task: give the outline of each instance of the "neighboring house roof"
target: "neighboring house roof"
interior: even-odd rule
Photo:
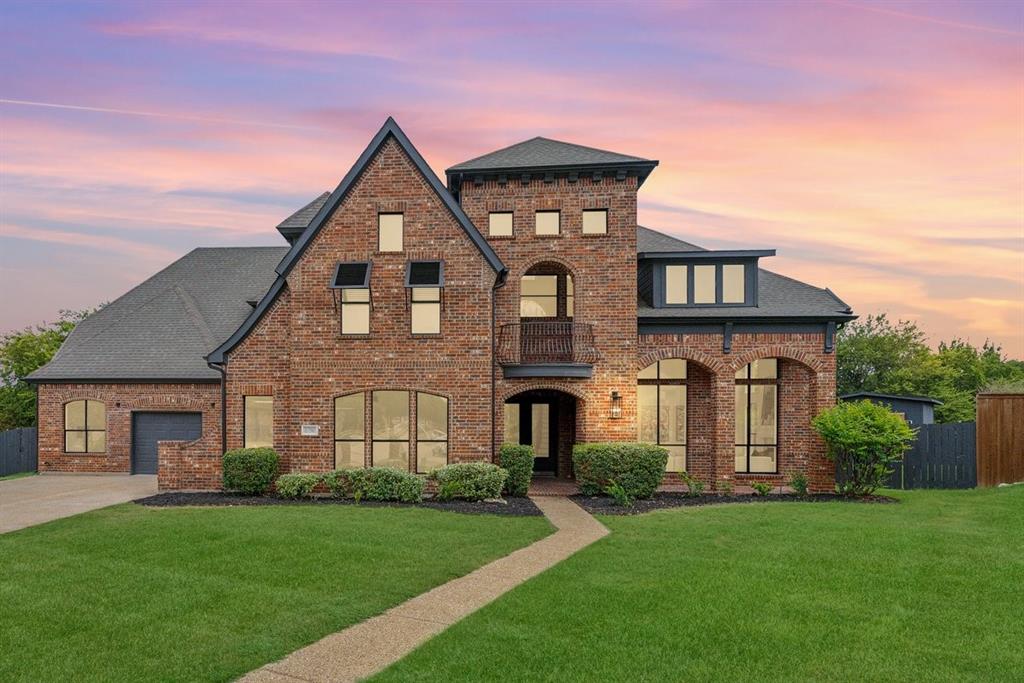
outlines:
[[[442,183],[392,117],[389,117],[336,188],[322,204],[310,224],[293,244],[276,268],[279,276],[251,313],[232,335],[207,356],[208,361],[218,363],[223,362],[226,354],[243,339],[262,317],[283,288],[286,277],[309,245],[347,195],[349,191],[386,141],[393,137],[427,183],[450,212],[488,264],[497,274],[500,280],[508,271],[491,246],[476,228],[455,199]]]
[[[935,405],[942,405],[942,401],[930,397],[910,395],[895,395],[872,392],[862,391],[843,395],[839,397],[842,400],[858,399],[862,398],[869,399],[894,400],[925,403],[929,403]]]
[[[738,306],[671,308],[653,308],[641,299],[638,303],[638,318],[645,319],[698,321],[768,319],[775,320],[799,318],[813,320],[842,320],[855,318],[849,306],[829,290],[820,288],[759,268],[758,273],[758,295],[757,306],[749,307]],[[637,227],[638,253],[649,252],[676,252],[683,254],[706,249],[642,226]]]
[[[521,169],[528,168],[532,169],[565,167],[610,166],[622,164],[650,163],[657,164],[657,161],[540,137],[536,137],[457,164],[447,169],[446,173],[462,171],[487,171]]]
[[[29,374],[29,381],[142,380],[217,380],[220,374],[207,366],[203,357],[234,333],[253,309],[249,301],[260,299],[275,280],[274,267],[286,252],[288,247],[197,248],[78,324],[49,364]]]
[[[298,210],[283,221],[277,226],[277,230],[291,243],[300,236],[309,225],[326,202],[330,196],[331,192],[323,192],[323,193],[303,207]]]

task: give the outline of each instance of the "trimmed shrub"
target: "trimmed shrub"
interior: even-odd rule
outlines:
[[[499,451],[500,466],[507,471],[508,474],[503,492],[511,496],[523,496],[527,495],[532,476],[534,460],[534,453],[531,445],[504,444]]]
[[[807,475],[802,472],[797,472],[792,475],[789,484],[796,494],[803,497],[808,495],[809,483]]]
[[[622,442],[618,443],[593,443],[575,445],[573,452],[573,461],[577,484],[584,495],[592,496],[602,494],[613,481],[622,487],[626,494],[633,499],[651,498],[664,477],[668,454],[666,449],[650,444]]]
[[[825,441],[828,457],[837,463],[842,476],[838,485],[840,493],[847,495],[869,495],[884,484],[894,465],[910,447],[916,431],[909,427],[903,417],[886,406],[863,400],[856,402],[844,402],[823,411],[812,420],[812,425]]]
[[[363,468],[335,470],[324,476],[323,480],[333,495],[340,498],[349,497],[357,500],[392,501],[411,503],[421,502],[425,483],[422,477],[405,471],[383,467]]]
[[[765,496],[769,494],[774,487],[771,483],[754,481],[756,482],[751,482],[751,486],[755,495],[760,496]]]
[[[292,473],[282,475],[276,480],[275,485],[277,492],[280,497],[290,499],[310,497],[312,492],[316,485],[322,481],[323,476],[313,473]]]
[[[508,473],[500,467],[491,463],[481,462],[468,462],[448,465],[431,472],[431,477],[438,482],[438,498],[442,500],[457,498],[473,501],[500,498]]]
[[[276,451],[270,448],[245,448],[227,451],[222,458],[223,484],[225,490],[251,495],[261,495],[267,492],[274,480],[277,471],[279,459]]]

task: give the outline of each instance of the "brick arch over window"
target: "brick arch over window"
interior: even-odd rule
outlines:
[[[560,385],[543,381],[539,382],[532,382],[525,384],[519,384],[506,390],[499,396],[498,405],[504,404],[509,399],[517,395],[531,391],[540,390],[557,391],[574,397],[582,406],[586,401],[586,396],[582,390],[573,386]]]
[[[536,268],[549,264],[559,266],[576,279],[576,275],[580,270],[579,266],[567,259],[553,255],[545,255],[527,263],[521,271],[519,275],[527,274]]]
[[[643,353],[638,358],[638,371],[643,369],[658,361],[670,359],[680,359],[695,363],[715,375],[721,375],[729,372],[729,367],[719,359],[698,350],[693,350],[680,347],[669,347]]]
[[[801,351],[796,351],[783,345],[772,345],[749,350],[736,356],[730,371],[734,373],[754,361],[769,358],[776,358],[791,361],[798,363],[816,374],[821,373],[823,369],[819,360],[812,355]]]
[[[155,410],[200,412],[210,409],[212,403],[219,403],[219,400],[201,399],[193,397],[168,398],[163,396],[141,396],[130,401],[132,410]]]

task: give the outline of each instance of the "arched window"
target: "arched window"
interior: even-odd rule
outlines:
[[[341,396],[334,399],[334,418],[335,468],[359,468],[364,466],[367,436],[365,411],[369,410],[371,428],[370,447],[372,465],[406,470],[410,469],[410,450],[412,443],[416,444],[415,472],[425,473],[448,464],[449,420],[448,399],[434,394],[401,390],[378,390]],[[415,421],[412,412],[411,400],[415,400]]]
[[[106,422],[105,405],[102,401],[90,400],[76,400],[65,404],[64,419],[64,450],[68,453],[103,453],[106,449]]]
[[[667,359],[655,363],[638,372],[638,441],[659,444],[670,452],[665,471],[682,472],[686,470],[687,413],[687,372],[686,361],[682,359]]]
[[[736,440],[735,453],[735,469],[737,473],[777,473],[778,447],[778,359],[770,358],[753,361],[736,372],[735,401],[736,412],[735,429]]]

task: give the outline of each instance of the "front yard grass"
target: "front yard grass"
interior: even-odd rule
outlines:
[[[669,510],[631,517],[601,517],[613,533],[446,631],[374,679],[378,681],[672,681],[850,680],[873,681],[990,681],[1018,679],[1024,664],[1024,486],[988,490],[892,492],[900,504],[803,503],[723,506]]]
[[[92,680],[97,681],[228,681],[335,631],[358,622],[548,534],[551,530],[545,518],[455,514],[428,510],[323,506],[151,509],[128,503],[0,536],[0,681]]]
[[[11,475],[0,476],[0,481],[4,481],[18,479],[36,475],[36,472],[32,471],[33,472],[25,472],[10,474]]]

